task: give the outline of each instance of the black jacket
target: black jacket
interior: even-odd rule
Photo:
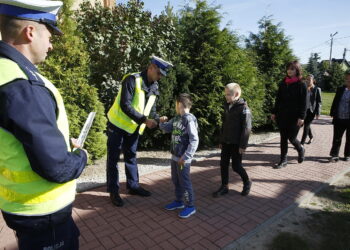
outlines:
[[[344,86],[337,88],[337,90],[335,96],[333,100],[330,112],[330,116],[334,117],[333,118],[333,121],[338,118],[338,110],[340,102],[346,87]]]
[[[292,123],[297,122],[298,119],[304,119],[306,115],[307,97],[307,91],[306,84],[300,81],[288,85],[283,81],[279,85],[275,101],[275,105],[271,113],[276,115],[277,125],[283,125]]]
[[[127,115],[138,124],[141,124],[145,122],[147,118],[142,114],[141,114],[134,109],[131,104],[135,91],[135,84],[136,86],[135,76],[130,75],[124,79],[122,83],[122,89],[120,106],[123,112]],[[159,96],[158,86],[158,82],[149,83],[147,77],[147,71],[143,71],[140,75],[143,80],[142,88],[146,94],[146,104],[150,95],[154,95]],[[153,118],[159,123],[159,116],[156,111],[156,101],[152,108],[150,115]]]
[[[220,143],[239,145],[240,148],[246,149],[248,142],[252,126],[252,118],[250,110],[245,100],[241,98],[233,104],[233,105],[230,109],[228,103],[224,103],[224,107],[223,122],[221,130]]]
[[[310,110],[310,112],[315,114],[316,115],[320,115],[321,113],[322,100],[321,93],[321,89],[315,86],[312,90],[307,92],[307,110]]]

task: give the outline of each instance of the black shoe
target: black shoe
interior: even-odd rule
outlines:
[[[314,139],[312,138],[310,138],[308,142],[307,143],[307,144],[311,144],[312,143]]]
[[[302,163],[304,161],[305,157],[305,149],[302,145],[302,147],[301,151],[298,152],[298,163]]]
[[[129,189],[129,194],[134,195],[138,195],[143,197],[147,197],[151,196],[151,192],[148,191],[141,187],[140,187],[133,189]]]
[[[350,157],[348,156],[346,157],[344,157],[343,160],[347,162],[350,161]]]
[[[340,157],[332,156],[329,161],[332,163],[334,163],[338,162],[339,158]]]
[[[216,198],[220,196],[224,195],[228,193],[228,189],[227,186],[221,186],[217,191],[213,193],[213,197]]]
[[[247,196],[250,192],[251,187],[252,185],[252,181],[248,181],[245,185],[244,183],[243,189],[241,193],[242,196]]]
[[[113,204],[118,207],[122,207],[124,204],[123,200],[120,196],[119,193],[110,193],[110,198]]]
[[[273,167],[275,169],[280,169],[287,166],[288,162],[285,160],[281,160],[278,164]]]

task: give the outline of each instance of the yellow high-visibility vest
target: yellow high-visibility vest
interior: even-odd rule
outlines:
[[[110,122],[117,127],[126,131],[131,134],[135,132],[139,125],[122,111],[120,105],[122,89],[121,87],[114,102],[107,115]],[[131,105],[135,110],[141,114],[145,115],[146,117],[149,116],[151,109],[154,104],[156,99],[156,95],[151,95],[148,100],[145,107],[145,93],[142,88],[142,84],[143,80],[139,73],[132,73],[131,75],[135,76],[135,92],[132,101]],[[144,131],[146,124],[141,124],[139,130],[139,134],[142,135]],[[123,77],[123,81],[124,79],[130,75],[127,75]]]
[[[22,144],[14,135],[0,127],[0,209],[8,213],[23,215],[43,215],[53,213],[63,208],[73,202],[75,198],[76,186],[76,181],[74,180],[62,184],[51,182],[43,178],[33,171]],[[58,128],[64,136],[67,147],[67,151],[70,151],[68,121],[62,97],[57,89],[49,80],[37,73],[37,76],[42,79],[46,87],[53,95],[56,101],[58,110],[57,123]],[[17,79],[28,79],[27,76],[16,63],[8,59],[0,58],[0,87]]]

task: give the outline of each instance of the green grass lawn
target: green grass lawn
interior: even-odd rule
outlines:
[[[331,106],[332,104],[333,99],[335,95],[335,93],[327,92],[322,92],[322,115],[329,115]]]

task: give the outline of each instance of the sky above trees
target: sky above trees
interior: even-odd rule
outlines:
[[[221,12],[223,18],[221,28],[229,25],[230,29],[236,31],[239,35],[248,36],[250,32],[256,33],[258,29],[258,20],[265,15],[273,15],[275,22],[281,22],[286,34],[292,38],[291,45],[296,55],[300,58],[302,63],[307,63],[311,53],[319,53],[322,59],[329,59],[330,45],[330,33],[339,32],[334,38],[333,53],[333,58],[342,58],[344,50],[344,48],[350,49],[350,19],[347,12],[350,8],[350,1],[348,0],[282,0],[208,0],[208,3],[214,5],[221,5]],[[154,14],[159,14],[168,2],[168,0],[145,0],[145,9],[149,10]],[[191,4],[191,0],[169,0],[175,11],[179,10],[187,3]],[[126,3],[128,0],[117,0],[117,3]],[[346,58],[350,61],[350,51],[348,51]]]

